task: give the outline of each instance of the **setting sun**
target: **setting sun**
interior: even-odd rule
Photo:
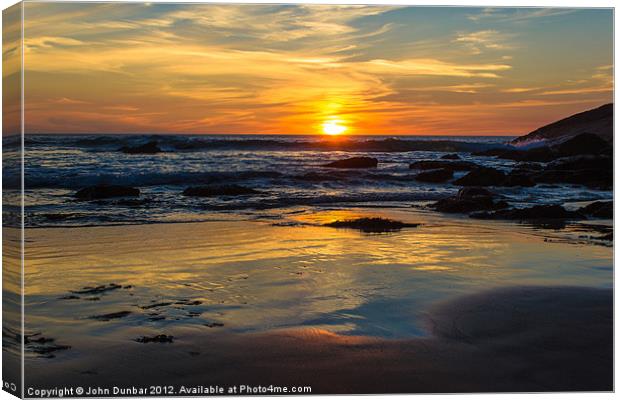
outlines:
[[[329,135],[339,135],[343,133],[348,129],[344,126],[339,123],[339,121],[327,121],[322,124],[322,129],[324,134]]]

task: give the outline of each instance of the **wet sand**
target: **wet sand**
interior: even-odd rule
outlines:
[[[129,386],[146,384],[197,385],[312,385],[312,393],[365,393],[494,391],[611,390],[611,323],[612,249],[580,239],[582,229],[544,230],[516,224],[454,218],[413,210],[358,209],[311,213],[295,210],[245,221],[236,218],[202,223],[78,228],[30,229],[26,231],[26,333],[32,341],[26,352],[26,385],[41,388],[79,382],[85,385]],[[326,222],[359,216],[389,217],[420,226],[386,234],[367,234],[354,230],[320,226]],[[136,338],[172,335],[172,343],[139,343]],[[54,344],[59,350],[44,350]]]
[[[85,356],[49,365],[30,363],[26,387],[45,388],[78,383],[84,387],[140,387],[163,384],[173,385],[176,391],[183,385],[190,387],[215,385],[312,386],[312,393],[468,392],[519,391],[612,391],[613,369],[612,290],[571,287],[518,287],[494,290],[455,299],[434,308],[427,317],[432,336],[424,338],[392,340],[358,336],[344,336],[317,329],[301,329],[254,334],[206,335],[187,329],[173,344],[126,344],[101,352],[86,341],[77,343],[85,352]]]

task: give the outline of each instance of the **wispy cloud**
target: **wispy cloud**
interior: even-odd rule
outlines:
[[[427,9],[377,6],[186,4],[175,5],[102,3],[27,3],[26,38],[26,92],[29,130],[56,131],[267,133],[315,133],[324,120],[337,116],[355,133],[500,133],[511,133],[527,127],[519,122],[536,108],[564,111],[610,98],[611,68],[605,54],[597,59],[602,66],[588,69],[550,58],[545,60],[539,71],[529,67],[527,30],[511,30],[506,23],[498,27],[496,22],[509,17],[514,22],[564,15],[553,9],[486,9],[476,13],[464,8],[458,24],[432,14],[427,20],[423,15]],[[510,120],[511,124],[499,123],[501,115]],[[544,34],[538,33],[537,41],[545,40]],[[566,73],[549,74],[549,69]]]
[[[562,16],[574,13],[577,10],[566,8],[524,8],[486,8],[478,13],[468,15],[467,18],[472,21],[477,22],[493,21],[498,22],[525,22],[535,19]]]
[[[509,36],[496,30],[484,30],[479,31],[466,33],[459,33],[454,40],[455,42],[463,44],[471,53],[476,55],[481,53],[486,50],[506,50],[515,47],[507,42]]]

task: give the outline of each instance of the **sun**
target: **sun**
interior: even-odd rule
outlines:
[[[343,125],[340,124],[340,121],[335,120],[331,120],[329,121],[325,121],[322,125],[322,129],[324,134],[328,135],[332,135],[334,136],[343,134],[347,129],[347,127]]]

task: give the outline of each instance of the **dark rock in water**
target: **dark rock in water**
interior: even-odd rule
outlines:
[[[174,304],[181,305],[187,305],[191,306],[200,305],[202,304],[202,301],[198,300],[185,299],[181,299],[181,300],[175,302]]]
[[[144,306],[140,307],[145,310],[148,309],[162,307],[164,307],[172,305],[172,302],[160,302],[158,303],[151,304]]]
[[[501,186],[507,186],[512,187],[516,186],[523,187],[531,187],[536,185],[531,175],[533,175],[527,171],[519,170],[512,170],[506,177]]]
[[[439,169],[435,170],[431,170],[419,173],[415,177],[416,181],[435,183],[445,182],[453,177],[453,171],[449,169]]]
[[[469,171],[474,169],[478,167],[478,165],[472,162],[464,161],[453,161],[431,160],[424,160],[420,161],[417,161],[409,165],[410,169],[426,170],[443,169],[448,169],[454,171]]]
[[[366,233],[381,233],[398,231],[404,228],[411,227],[417,227],[421,224],[404,223],[404,222],[388,219],[375,217],[373,218],[361,218],[349,220],[340,220],[323,225],[325,226],[337,228],[345,228],[356,229]]]
[[[53,342],[55,341],[55,339],[43,337],[44,336],[34,335],[30,336],[26,335],[24,338],[24,344],[28,345],[32,343],[41,344]],[[36,336],[39,336],[35,338],[32,338]]]
[[[593,188],[608,189],[613,186],[613,161],[611,157],[603,156],[580,156],[560,159],[548,164],[544,170],[534,175],[534,180],[539,183],[565,183],[578,184]]]
[[[135,339],[136,342],[141,343],[173,343],[173,336],[166,335],[162,334],[151,337],[143,336]]]
[[[376,158],[366,157],[355,157],[336,161],[323,165],[324,167],[333,168],[374,168],[378,166],[378,161]]]
[[[485,167],[480,167],[472,171],[454,182],[456,185],[465,186],[502,186],[507,176],[502,172],[493,168]]]
[[[40,335],[42,333],[35,333],[30,335],[24,335],[24,341],[25,349],[32,352],[37,354],[41,357],[48,358],[52,358],[56,357],[52,353],[62,350],[67,350],[72,347],[55,343],[56,339],[48,338]]]
[[[475,211],[492,210],[496,210],[508,207],[508,204],[504,201],[495,201],[494,194],[486,189],[478,187],[467,187],[460,189],[456,196],[454,196],[440,200],[430,206],[432,208],[439,212],[452,213],[469,213]]]
[[[71,291],[71,293],[80,294],[100,294],[105,292],[122,288],[122,286],[114,283],[110,283],[109,285],[101,285],[93,287],[88,286],[83,288],[80,290]]]
[[[261,192],[254,189],[236,185],[213,185],[211,186],[189,187],[183,191],[183,196],[204,197],[227,196],[238,196],[259,194]]]
[[[567,211],[566,209],[559,205],[537,205],[532,207],[520,209],[515,208],[504,210],[500,210],[490,213],[479,213],[470,215],[474,218],[485,219],[495,219],[518,220],[524,221],[541,220],[548,220],[557,219],[561,220],[572,219],[578,219],[584,216],[578,212]]]
[[[219,327],[223,327],[224,325],[223,323],[215,322],[211,322],[209,323],[205,323],[204,326],[206,326],[210,328]]]
[[[577,210],[581,214],[597,218],[612,219],[613,217],[613,201],[597,201],[588,205]]]
[[[494,193],[485,188],[481,187],[464,187],[459,190],[456,196],[456,198],[460,200],[469,199],[475,199],[483,197],[493,197]]]
[[[71,295],[67,295],[59,298],[61,300],[71,300],[80,299],[80,297],[79,296]]]
[[[610,156],[612,153],[612,146],[600,137],[596,135],[587,133],[583,133],[569,139],[561,143],[524,150],[516,148],[501,148],[491,149],[480,152],[473,153],[473,155],[482,156],[493,156],[498,158],[526,162],[549,162],[561,158],[580,155],[606,155]]]
[[[121,148],[121,152],[128,154],[156,154],[162,152],[161,148],[159,146],[157,141],[151,141],[145,144],[134,146],[125,146]]]
[[[101,321],[108,321],[112,319],[116,319],[123,318],[131,314],[131,312],[129,311],[119,311],[121,312],[117,312],[99,315],[88,317],[91,319],[93,319]]]
[[[455,153],[450,153],[452,154],[447,154],[442,156],[440,159],[447,160],[460,160],[460,156],[459,155]]]
[[[599,136],[591,133],[583,133],[569,139],[564,142],[554,146],[553,147],[562,157],[591,154],[592,155],[599,155],[607,153],[612,154],[612,146]]]
[[[88,187],[81,189],[74,194],[74,197],[80,200],[94,200],[118,197],[136,197],[140,195],[140,190],[134,187],[118,185],[109,185],[102,184]]]
[[[562,170],[566,171],[577,170],[597,170],[601,171],[613,169],[613,159],[608,156],[590,156],[586,155],[584,156],[567,157],[558,159],[550,163],[546,166],[545,170]]]

